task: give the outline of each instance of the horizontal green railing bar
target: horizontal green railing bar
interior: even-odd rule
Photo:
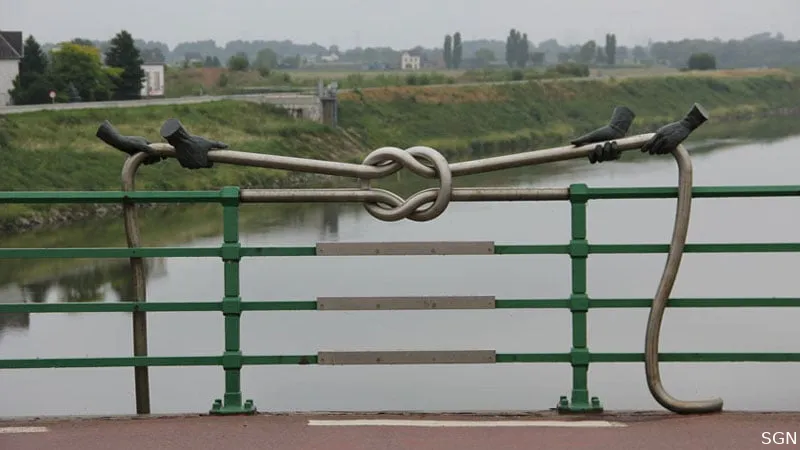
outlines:
[[[242,357],[242,363],[245,365],[296,365],[317,364],[318,360],[316,355],[277,355],[273,356],[267,355],[265,356],[253,355]]]
[[[209,366],[222,365],[222,356],[209,356],[157,357],[150,356],[146,357],[101,357],[79,358],[44,358],[22,359],[0,359],[0,369],[27,369],[50,368],[82,368],[152,366]]]
[[[774,197],[783,197],[800,196],[800,185],[763,186],[718,186],[696,187],[692,188],[692,198],[698,198]],[[677,197],[677,187],[633,187],[615,188],[607,187],[593,188],[589,187],[588,194],[590,199],[648,199],[671,198]]]
[[[686,244],[684,250],[687,253],[762,253],[785,252],[800,252],[800,243],[701,243],[697,244]],[[669,244],[589,244],[589,253],[594,254],[638,254],[667,253],[669,249]]]
[[[143,247],[137,248],[115,247],[107,248],[0,248],[0,259],[31,259],[44,258],[48,259],[59,258],[97,258],[164,257],[220,257],[222,252],[220,247],[194,248],[188,247]]]
[[[312,246],[301,246],[299,247],[242,247],[239,254],[244,257],[249,257],[270,256],[274,257],[279,256],[316,256],[316,247]]]
[[[778,307],[800,307],[800,298],[784,298],[775,297],[771,298],[673,298],[668,301],[668,306],[675,308],[696,308],[739,307],[755,308]],[[589,299],[589,308],[649,308],[652,304],[652,299]]]
[[[89,303],[0,303],[0,313],[95,313],[144,311],[145,312],[218,312],[223,310],[223,303],[219,301],[202,302],[130,302],[108,303],[95,302]],[[800,307],[800,298],[675,298],[669,300],[668,306],[675,308],[710,308],[739,307],[755,308],[778,307]],[[241,311],[317,311],[317,301],[242,301]],[[497,299],[494,306],[499,309],[570,309],[570,299]],[[589,299],[589,309],[599,309],[650,308],[653,299],[631,298],[633,299]]]
[[[125,201],[131,201],[135,203],[216,203],[222,201],[221,191],[90,191],[0,191],[0,204],[40,204],[61,203],[65,204],[88,203],[121,203]]]
[[[495,245],[495,249],[494,253],[498,255],[524,255],[547,254],[569,254],[569,246],[564,244],[555,244],[553,245]]]
[[[14,303],[0,304],[0,313],[94,313],[143,311],[148,312],[205,312],[212,311],[217,312],[222,311],[222,301],[212,302],[130,302],[108,303],[95,302],[89,303]]]
[[[111,367],[158,366],[217,366],[223,364],[223,356],[175,356],[157,357],[149,356],[147,357],[101,357],[79,358],[44,358],[22,359],[0,359],[0,369],[28,369],[51,368],[88,368]],[[317,364],[317,355],[253,355],[242,357],[242,363],[248,365],[272,365]]]
[[[145,366],[211,366],[222,365],[223,356],[187,356],[177,357],[173,356],[157,357],[103,357],[81,358],[0,359],[0,369],[76,368],[122,367]],[[712,363],[719,362],[800,362],[800,353],[717,352],[709,353],[689,352],[691,353],[660,353],[658,360],[665,363],[680,362]],[[498,363],[571,363],[571,353],[498,353],[495,360]],[[317,364],[317,355],[242,355],[242,365],[296,365]],[[590,363],[638,363],[644,361],[644,353],[613,353],[589,352]]]
[[[550,309],[569,308],[570,304],[570,299],[497,299],[495,302],[495,308],[502,309]]]
[[[515,354],[507,354],[497,353],[495,359],[496,363],[567,363],[571,361],[571,357],[570,353],[537,353]]]
[[[703,363],[724,362],[800,362],[800,353],[766,353],[752,352],[730,353],[706,353],[692,352],[690,353],[660,353],[658,358],[660,362],[693,362]],[[644,362],[644,353],[606,353],[590,352],[590,363],[607,363]]]
[[[317,301],[245,301],[241,302],[242,311],[300,311],[317,310]]]

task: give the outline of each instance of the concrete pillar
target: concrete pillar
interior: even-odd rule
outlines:
[[[320,99],[322,106],[322,123],[331,126],[336,127],[338,123],[338,102],[336,97],[324,97]]]

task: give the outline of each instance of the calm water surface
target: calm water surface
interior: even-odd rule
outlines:
[[[570,394],[571,370],[567,364],[502,364],[487,366],[244,367],[243,392],[261,411],[312,410],[535,410],[554,407],[560,395]],[[309,312],[247,312],[242,318],[242,347],[244,354],[312,354],[319,350],[370,350],[495,349],[500,353],[570,351],[570,318],[568,310],[495,310],[491,311]],[[564,298],[570,294],[569,258],[554,256],[324,258],[249,258],[242,261],[242,297],[246,300],[309,300],[318,296],[493,295],[499,298]],[[562,244],[569,240],[569,205],[560,203],[454,203],[440,218],[428,223],[385,223],[372,218],[360,207],[313,207],[278,225],[252,226],[241,236],[245,245],[311,245],[318,241],[427,240],[494,240],[499,244]],[[132,369],[49,369],[0,371],[0,416],[134,413]],[[661,351],[751,351],[800,352],[800,311],[788,309],[672,309],[665,314]],[[0,358],[129,356],[132,350],[129,313],[0,315]],[[683,400],[721,396],[728,410],[800,410],[800,364],[661,364],[666,390]],[[744,297],[797,296],[800,259],[795,253],[730,255],[686,254],[672,295],[676,297]],[[800,199],[694,199],[689,242],[732,242],[797,241]],[[775,141],[738,144],[693,154],[695,185],[800,184],[800,135]],[[56,270],[34,281],[6,273],[10,283],[0,289],[4,301],[119,301],[130,293],[125,262],[86,270]],[[676,203],[672,199],[655,201],[594,201],[589,204],[589,240],[594,243],[668,243]],[[595,186],[674,186],[678,174],[670,156],[593,166],[583,161],[563,164],[552,174],[516,171],[501,184],[560,188],[576,181]],[[148,315],[150,351],[153,356],[220,354],[223,350],[223,321],[220,313],[156,313]],[[666,255],[592,255],[589,259],[589,295],[596,298],[640,298],[654,295]],[[212,259],[151,260],[148,301],[217,301],[222,298],[222,262]],[[207,411],[225,387],[221,368],[151,368],[152,407],[155,413]],[[660,409],[647,392],[642,364],[593,364],[590,369],[590,395],[599,396],[607,409]],[[642,352],[647,310],[592,310],[589,315],[589,348],[599,352]],[[186,241],[185,246],[218,246],[220,235]],[[87,236],[58,243],[63,246],[87,245]],[[195,221],[190,213],[176,219],[187,230]]]

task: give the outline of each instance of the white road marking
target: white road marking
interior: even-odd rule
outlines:
[[[44,427],[0,427],[0,434],[4,434],[27,433],[34,433],[49,432],[48,428]]]
[[[541,427],[594,428],[627,427],[625,423],[604,421],[553,421],[531,420],[496,420],[492,421],[486,420],[479,421],[457,420],[407,420],[356,419],[352,420],[308,420],[308,426],[393,426],[416,427]]]

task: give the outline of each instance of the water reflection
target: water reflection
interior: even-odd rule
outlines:
[[[112,260],[88,266],[79,267],[71,271],[24,283],[11,283],[0,287],[0,301],[4,303],[86,302],[115,301],[121,302],[134,300],[135,294],[130,265],[128,260]],[[0,313],[0,339],[7,331],[27,330],[30,324],[29,313]],[[148,281],[167,277],[166,262],[164,258],[145,258],[145,276]]]
[[[339,222],[339,217],[341,210],[341,204],[325,204],[322,209],[322,223],[321,223],[319,239],[322,241],[333,241],[338,240]]]

